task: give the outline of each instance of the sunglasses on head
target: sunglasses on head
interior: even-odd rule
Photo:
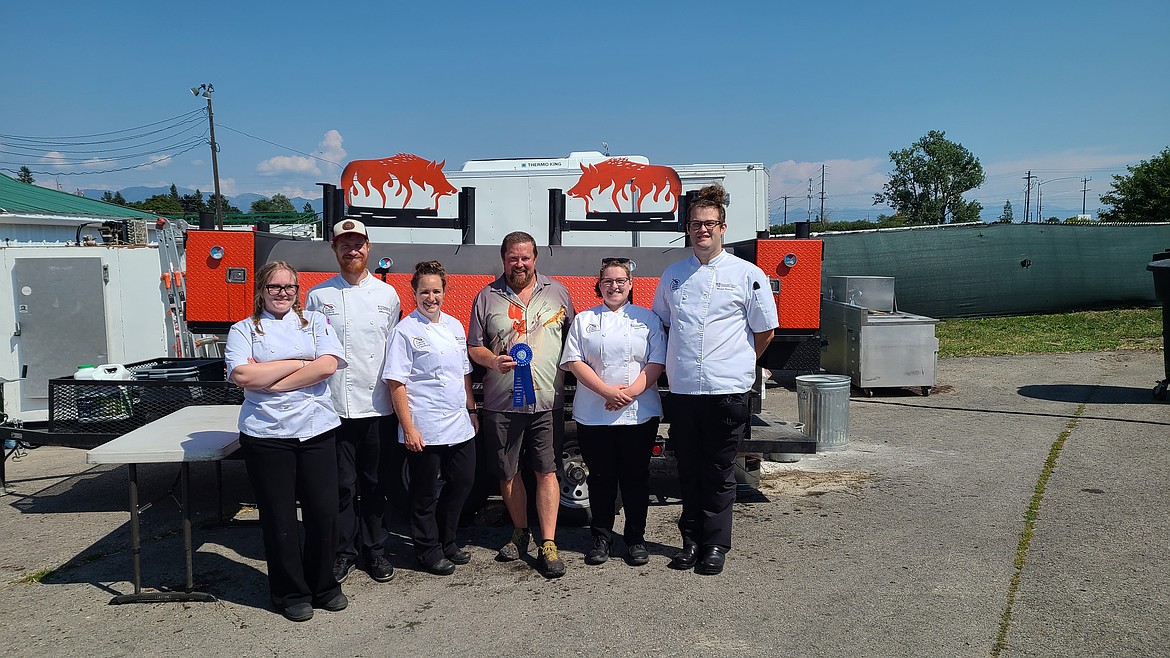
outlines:
[[[624,257],[604,257],[601,262],[603,267],[614,265],[626,265],[631,273],[636,269],[637,265],[632,259]]]

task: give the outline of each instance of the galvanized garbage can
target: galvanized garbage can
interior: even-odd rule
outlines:
[[[840,450],[847,446],[848,439],[849,398],[851,383],[850,377],[845,375],[816,374],[796,376],[796,382],[798,401],[798,421],[804,424],[805,435],[816,439],[817,452]]]

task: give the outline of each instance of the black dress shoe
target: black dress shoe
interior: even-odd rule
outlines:
[[[434,575],[446,576],[454,573],[456,566],[452,561],[444,557],[432,564],[420,563],[424,570]]]
[[[445,557],[446,559],[456,565],[463,565],[469,563],[471,559],[471,554],[465,550],[461,549]]]
[[[722,572],[725,564],[727,549],[720,546],[708,546],[703,548],[703,554],[695,569],[697,573],[704,575],[716,575]]]
[[[696,543],[684,542],[683,548],[673,557],[668,566],[673,569],[682,570],[687,570],[695,567],[698,560],[699,547]]]

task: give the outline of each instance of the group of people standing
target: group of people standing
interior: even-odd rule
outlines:
[[[619,488],[625,503],[624,559],[633,566],[649,563],[645,534],[649,494],[649,461],[664,407],[655,382],[665,370],[672,391],[670,438],[677,457],[683,502],[679,523],[683,546],[668,566],[710,575],[722,572],[731,541],[731,513],[735,495],[734,459],[750,415],[747,398],[756,364],[779,322],[767,278],[758,267],[723,251],[727,204],[722,187],[710,186],[690,206],[686,227],[693,255],[665,269],[649,308],[633,305],[633,273],[628,258],[604,258],[596,283],[599,305],[576,314],[566,286],[538,272],[536,241],[524,231],[507,234],[501,246],[503,273],[475,297],[468,328],[441,310],[448,278],[438,261],[418,262],[411,280],[417,308],[399,322],[400,302],[393,288],[367,272],[369,242],[362,222],[346,219],[334,226],[333,246],[340,274],[310,290],[301,309],[295,269],[276,261],[257,271],[253,315],[231,327],[226,351],[228,378],[246,390],[240,420],[241,444],[259,507],[273,604],[290,620],[308,620],[316,608],[337,612],[349,604],[339,585],[359,565],[377,582],[389,581],[395,572],[384,554],[385,474],[378,472],[395,427],[406,452],[410,478],[410,529],[418,564],[428,572],[446,576],[472,557],[455,542],[460,512],[475,480],[476,435],[479,431],[514,530],[495,558],[507,562],[528,554],[534,538],[522,468],[533,474],[538,569],[549,579],[566,573],[555,542],[559,494],[556,441],[563,424],[563,376],[570,371],[578,382],[572,410],[589,476],[593,544],[584,562],[600,565],[616,552],[613,529]],[[482,412],[477,412],[470,379],[472,361],[485,368]],[[299,541],[295,501],[299,500],[305,532],[303,547]]]

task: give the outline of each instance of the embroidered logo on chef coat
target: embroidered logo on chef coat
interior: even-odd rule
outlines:
[[[377,308],[378,312],[388,315],[392,312],[390,307],[382,305],[378,305]]]
[[[596,324],[590,324],[586,326],[586,332],[591,333],[600,331],[600,326]]]
[[[715,286],[717,290],[726,291],[731,291],[735,290],[736,286],[732,283],[716,282]]]
[[[424,349],[429,347],[428,341],[424,338],[420,336],[416,336],[412,338],[413,345],[417,349]]]
[[[675,291],[679,290],[681,286],[680,280],[676,279],[672,279],[670,285],[670,290]]]
[[[338,314],[333,304],[326,303],[321,307],[321,311],[324,315],[331,316]]]

